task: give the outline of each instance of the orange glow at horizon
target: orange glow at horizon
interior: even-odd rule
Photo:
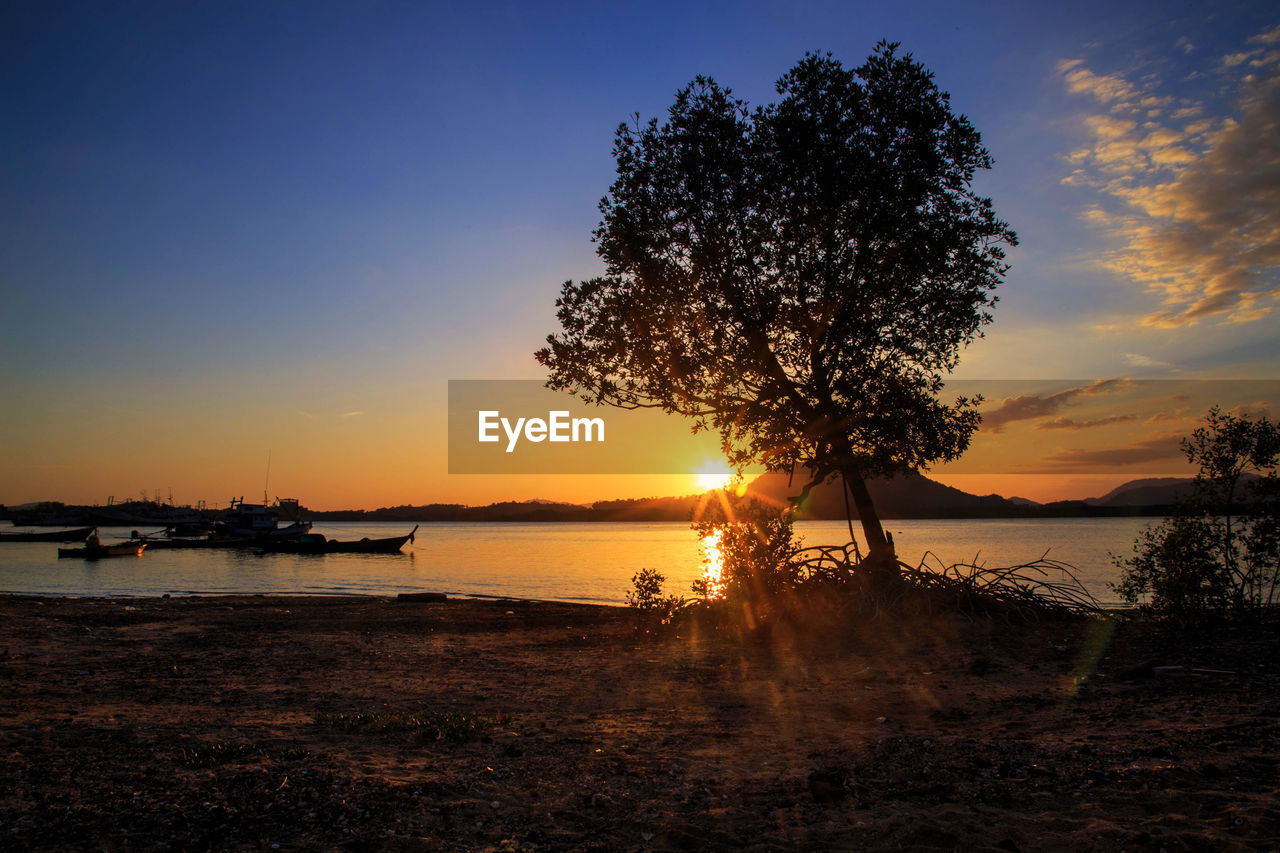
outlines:
[[[730,467],[712,454],[689,462],[683,474],[449,475],[442,394],[402,399],[398,392],[365,392],[358,400],[309,392],[304,401],[277,392],[261,399],[250,393],[219,398],[232,401],[217,409],[190,390],[154,392],[145,387],[125,407],[105,389],[88,388],[76,397],[75,417],[59,411],[35,417],[41,401],[21,396],[0,417],[7,448],[0,458],[0,504],[11,506],[48,499],[74,504],[103,504],[108,498],[172,492],[176,503],[224,506],[232,495],[258,496],[267,484],[271,496],[294,497],[313,510],[369,509],[437,503],[487,504],[501,501],[548,500],[585,504],[603,500],[687,496],[725,484]],[[952,474],[943,466],[927,476],[970,493],[1023,497],[1042,502],[1100,496],[1141,474]],[[273,453],[268,484],[265,463],[268,449]]]

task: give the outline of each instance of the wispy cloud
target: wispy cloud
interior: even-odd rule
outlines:
[[[1097,450],[1075,449],[1063,450],[1050,455],[1045,459],[1053,468],[1066,472],[1130,466],[1161,461],[1183,457],[1180,433],[1167,433],[1150,437],[1123,447]]]
[[[1163,361],[1138,353],[1123,353],[1122,356],[1127,363],[1134,367],[1142,369],[1169,369],[1175,367],[1171,363]]]
[[[1251,37],[1248,42],[1252,43],[1271,45],[1280,44],[1280,24],[1271,29],[1263,32]]]
[[[1098,200],[1084,212],[1084,219],[1113,235],[1117,247],[1104,260],[1105,267],[1135,282],[1159,298],[1159,306],[1142,318],[1143,325],[1178,328],[1210,317],[1227,322],[1250,322],[1269,314],[1280,291],[1277,272],[1280,267],[1280,31],[1279,27],[1252,37],[1245,49],[1220,57],[1213,72],[1230,94],[1230,105],[1222,107],[1161,94],[1160,81],[1149,75],[1136,82],[1121,74],[1096,72],[1077,59],[1059,64],[1067,92],[1092,99],[1095,111],[1083,120],[1090,143],[1067,156],[1073,170],[1063,182],[1095,190]]]
[[[1064,75],[1068,90],[1074,94],[1088,94],[1105,103],[1121,102],[1133,99],[1140,93],[1121,76],[1095,73],[1084,67],[1083,60],[1076,59],[1060,61],[1058,68]]]
[[[1243,418],[1257,418],[1261,417],[1270,420],[1276,420],[1272,413],[1270,401],[1257,401],[1255,402],[1234,407],[1228,410],[1228,413]]]
[[[316,421],[320,420],[345,419],[361,416],[365,413],[361,411],[351,411],[335,414],[331,412],[323,415],[303,410],[298,410],[297,414],[305,419]]]
[[[1077,420],[1065,417],[1060,417],[1037,424],[1036,429],[1041,430],[1065,430],[1076,431],[1090,429],[1137,420],[1141,416],[1136,414],[1123,414],[1088,420]]]
[[[997,408],[990,412],[983,412],[983,428],[995,433],[1001,433],[1009,423],[1052,416],[1081,397],[1086,397],[1104,393],[1126,382],[1124,379],[1114,378],[1097,381],[1088,385],[1075,387],[1047,395],[1031,394],[1005,398]]]

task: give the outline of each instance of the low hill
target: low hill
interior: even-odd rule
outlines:
[[[682,496],[596,502],[590,506],[542,500],[498,502],[484,506],[469,506],[457,504],[406,505],[369,510],[341,510],[312,512],[309,517],[316,521],[429,521],[462,522],[558,522],[581,521],[688,521],[699,496]]]
[[[876,479],[868,481],[868,488],[878,513],[885,518],[981,517],[1022,516],[1029,513],[1026,506],[997,495],[977,496],[937,482],[915,472],[886,479]],[[798,517],[816,519],[844,519],[846,510],[842,482],[838,480],[815,487],[799,510]],[[789,484],[787,474],[772,473],[760,476],[748,486],[748,492],[772,503],[784,504],[789,497],[796,496],[802,491],[798,478]]]
[[[1084,503],[1093,506],[1107,507],[1168,505],[1176,503],[1179,499],[1189,496],[1193,482],[1191,478],[1162,477],[1133,480],[1120,485],[1101,497],[1085,499]]]
[[[940,483],[918,473],[868,481],[868,487],[880,515],[885,518],[1089,517],[1169,514],[1180,497],[1190,494],[1190,478],[1146,478],[1126,482],[1101,497],[1041,504],[1022,498],[1006,498],[996,495],[977,496]],[[484,506],[449,504],[404,505],[370,510],[303,511],[303,516],[316,521],[568,522],[574,521],[688,521],[702,496],[688,495],[600,501],[587,505],[541,500],[499,502]],[[797,516],[803,519],[844,519],[846,505],[839,480],[814,488]],[[801,491],[800,477],[790,482],[785,474],[764,474],[752,481],[747,490],[769,503],[784,505]],[[44,522],[32,518],[36,514],[11,507],[0,515],[27,524],[61,524],[69,527],[82,522],[62,517],[68,513],[84,516],[97,508],[47,502],[39,506],[60,518]]]

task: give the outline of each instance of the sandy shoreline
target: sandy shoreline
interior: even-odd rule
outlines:
[[[1192,642],[1133,624],[1045,622],[1029,626],[974,624],[950,619],[881,624],[799,649],[783,632],[745,642],[689,632],[657,640],[639,633],[626,609],[569,604],[474,600],[405,603],[381,598],[269,596],[153,599],[61,599],[2,596],[0,614],[0,849],[520,850],[833,849],[1276,849],[1280,844],[1280,652],[1274,631],[1223,629]],[[1151,673],[1141,663],[1183,667]]]

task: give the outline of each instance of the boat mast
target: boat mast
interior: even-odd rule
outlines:
[[[263,503],[264,507],[268,505],[268,492],[271,461],[271,456],[272,452],[269,448],[266,470],[266,477],[264,483],[264,499]]]

